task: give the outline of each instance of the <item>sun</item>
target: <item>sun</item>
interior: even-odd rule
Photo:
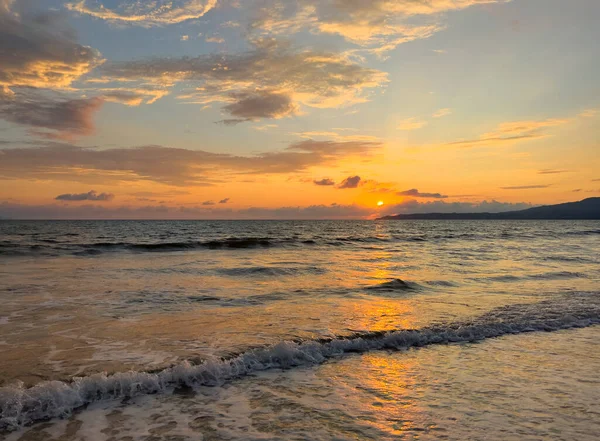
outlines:
[[[383,206],[384,204],[384,202],[382,201],[378,201],[377,204],[377,206]]]

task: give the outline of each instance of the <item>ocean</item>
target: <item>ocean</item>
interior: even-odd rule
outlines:
[[[593,440],[600,432],[600,252],[600,221],[0,221],[0,440],[382,440],[411,439],[488,440]]]

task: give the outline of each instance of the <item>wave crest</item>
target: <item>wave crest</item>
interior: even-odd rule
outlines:
[[[511,305],[495,309],[470,321],[452,323],[428,327],[416,330],[394,330],[383,332],[363,332],[336,338],[294,342],[284,341],[269,347],[249,350],[231,358],[211,359],[199,364],[184,362],[157,372],[131,371],[74,378],[71,382],[53,381],[43,382],[27,389],[21,384],[11,387],[0,388],[0,429],[13,430],[36,421],[68,416],[75,410],[93,402],[109,399],[121,399],[146,394],[169,393],[178,387],[218,386],[237,378],[259,371],[276,368],[282,369],[319,364],[329,359],[351,353],[361,353],[373,350],[390,349],[401,349],[456,342],[473,342],[509,334],[537,331],[549,331],[588,326],[600,323],[600,296],[596,293],[581,293],[533,304]]]
[[[365,288],[370,291],[390,292],[397,291],[410,291],[419,289],[421,286],[415,282],[411,282],[405,281],[401,279],[395,279],[375,285]]]

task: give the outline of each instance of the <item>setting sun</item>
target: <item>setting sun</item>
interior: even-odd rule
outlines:
[[[377,204],[377,206],[383,206],[384,204],[384,202],[382,201],[378,201]]]

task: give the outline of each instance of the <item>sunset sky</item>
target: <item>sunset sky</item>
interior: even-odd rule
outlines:
[[[382,214],[434,211],[499,211],[600,196],[600,0],[244,0],[66,1],[0,0],[0,218],[219,218],[372,218]]]

